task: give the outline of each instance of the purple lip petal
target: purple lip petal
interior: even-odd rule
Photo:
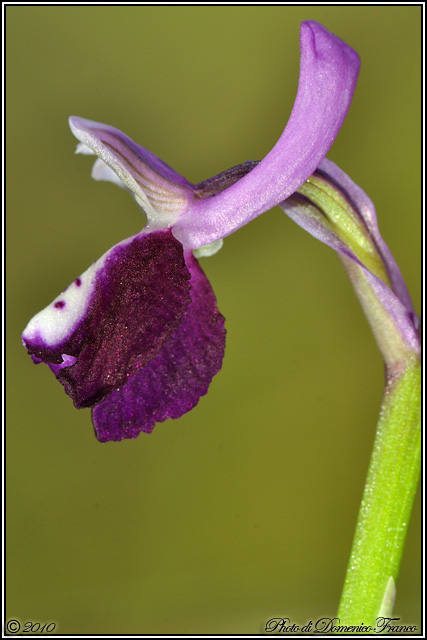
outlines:
[[[89,120],[72,116],[69,120],[70,128],[78,140],[94,152],[117,176],[119,180],[113,179],[107,168],[103,169],[98,159],[94,166],[93,174],[96,179],[111,180],[118,183],[122,182],[136,197],[138,202],[143,208],[153,228],[171,226],[192,200],[191,184],[151,152],[135,143],[131,139],[116,128]]]
[[[278,142],[263,160],[239,181],[212,198],[196,202],[188,211],[183,214],[175,226],[175,235],[186,246],[196,248],[228,235],[257,216],[290,196],[315,170],[330,148],[348,111],[356,83],[360,64],[358,54],[317,22],[302,22],[300,34],[301,62],[298,92],[290,119]]]
[[[161,422],[169,418],[178,418],[193,408],[207,391],[213,377],[221,368],[225,344],[224,318],[217,309],[215,297],[208,280],[195,259],[188,255],[186,264],[191,274],[191,302],[181,324],[164,344],[159,354],[148,365],[129,377],[127,383],[118,390],[113,392],[99,404],[92,408],[92,415],[96,436],[101,442],[118,441],[127,438],[135,438],[143,431],[150,434],[156,422]]]
[[[77,407],[93,406],[114,389],[125,383],[128,374],[134,373],[157,355],[163,343],[178,324],[189,303],[189,274],[184,261],[182,247],[170,232],[157,232],[149,235],[137,237],[126,247],[120,247],[115,255],[111,255],[103,273],[98,276],[97,287],[91,303],[90,313],[79,330],[67,346],[66,353],[79,356],[77,363],[72,367],[61,370],[58,377]]]
[[[128,374],[134,373],[157,355],[163,343],[179,323],[190,301],[189,290],[189,273],[185,264],[182,246],[172,235],[170,231],[141,234],[117,246],[108,253],[102,267],[96,273],[95,282],[86,311],[69,337],[63,343],[47,347],[37,337],[24,340],[28,351],[46,363],[62,364],[62,354],[78,359],[72,366],[57,367],[54,371],[77,408],[92,406],[126,381]]]

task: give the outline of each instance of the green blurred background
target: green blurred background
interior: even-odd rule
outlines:
[[[125,191],[90,179],[91,159],[74,155],[75,143],[66,121],[73,114],[114,125],[154,152],[195,183],[243,161],[262,158],[279,137],[292,108],[298,82],[300,21],[315,18],[355,48],[362,58],[361,76],[349,115],[328,157],[338,163],[375,201],[383,234],[401,267],[416,307],[420,311],[420,82],[421,8],[417,7],[45,7],[11,6],[6,8],[7,44],[8,257],[7,552],[7,616],[23,621],[56,621],[58,633],[261,633],[268,618],[285,615],[298,624],[336,614],[382,396],[383,364],[360,307],[335,254],[297,227],[277,207],[227,239],[220,254],[202,261],[227,320],[228,340],[223,368],[196,409],[178,421],[168,421],[136,440],[100,445],[93,435],[89,411],[77,411],[47,368],[34,366],[20,344],[20,334],[29,319],[112,245],[139,230],[143,223],[139,209]],[[398,586],[395,612],[402,620],[420,625],[420,509],[418,497],[410,526]]]

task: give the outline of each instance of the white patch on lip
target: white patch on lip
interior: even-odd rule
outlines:
[[[102,269],[107,259],[118,247],[129,243],[136,237],[134,236],[123,241],[108,251],[97,261],[93,264],[46,307],[32,318],[22,334],[23,342],[35,347],[39,343],[48,348],[55,348],[62,344],[75,331],[87,312],[91,296],[94,290],[97,273]]]
[[[97,272],[101,266],[98,261],[86,270],[83,275],[78,278],[50,304],[31,319],[22,335],[24,341],[31,344],[41,340],[46,347],[55,347],[66,340],[84,317],[93,288],[94,280]]]

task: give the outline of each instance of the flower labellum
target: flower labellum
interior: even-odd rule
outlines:
[[[315,171],[332,145],[349,108],[357,79],[360,59],[352,49],[318,23],[310,21],[302,23],[300,36],[301,54],[300,78],[295,104],[288,123],[277,143],[261,162],[245,162],[197,185],[192,184],[153,154],[113,127],[75,117],[70,117],[70,128],[79,141],[77,152],[98,155],[92,170],[93,179],[111,181],[130,191],[146,214],[147,223],[141,232],[112,248],[29,322],[22,336],[24,345],[35,363],[47,363],[77,408],[91,407],[96,437],[102,442],[136,438],[141,431],[151,432],[156,422],[179,417],[193,408],[207,391],[213,376],[220,370],[225,346],[224,319],[218,310],[212,289],[196,258],[213,254],[220,248],[223,238],[293,194]]]

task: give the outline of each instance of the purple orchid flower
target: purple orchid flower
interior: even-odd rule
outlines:
[[[298,92],[290,119],[278,142],[261,162],[246,162],[197,185],[193,185],[149,151],[135,143],[115,128],[75,117],[70,118],[70,128],[80,142],[76,151],[98,155],[91,174],[95,179],[111,181],[130,190],[149,221],[141,232],[113,247],[48,306],[30,321],[23,334],[23,343],[34,362],[48,364],[78,408],[91,407],[96,436],[102,442],[137,437],[141,431],[150,433],[156,422],[179,417],[195,406],[221,367],[225,343],[224,319],[218,310],[214,293],[195,256],[212,255],[220,246],[223,238],[293,194],[316,169],[330,148],[348,111],[358,75],[359,59],[352,49],[317,23],[303,22],[300,31],[301,60]]]

